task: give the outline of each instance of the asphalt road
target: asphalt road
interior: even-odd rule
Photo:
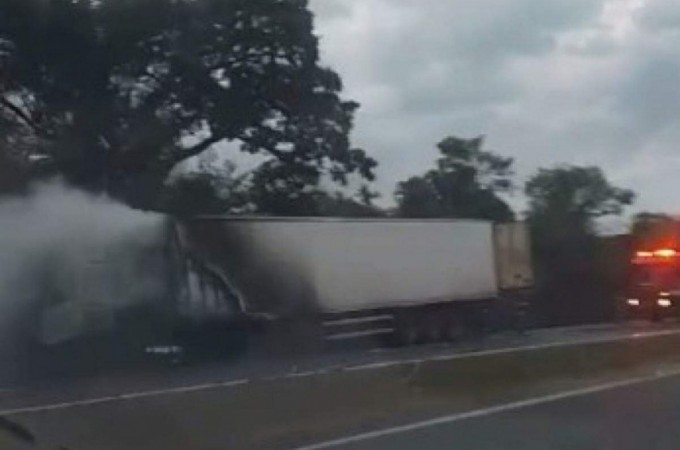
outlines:
[[[2,377],[2,372],[7,369],[6,365],[0,366],[0,410],[51,403],[64,402],[138,392],[173,389],[210,383],[277,378],[284,378],[301,374],[351,369],[361,369],[370,370],[373,366],[387,365],[407,361],[414,361],[523,347],[566,344],[646,335],[651,333],[680,332],[680,326],[674,322],[657,324],[646,322],[633,322],[625,324],[609,324],[534,330],[525,335],[510,333],[491,335],[485,338],[451,344],[439,344],[400,348],[375,348],[370,342],[327,351],[320,354],[279,357],[264,355],[250,355],[231,361],[216,361],[183,367],[170,368],[164,365],[136,367],[121,371],[110,371],[106,369],[88,376],[63,377],[45,376],[34,372],[30,376]]]
[[[484,450],[567,450],[578,449],[617,450],[640,449],[675,450],[680,447],[680,375],[666,378],[533,404],[505,410],[503,408],[476,416],[452,417],[439,423],[431,424],[423,423],[411,429],[384,430],[384,435],[363,438],[355,441],[320,447],[341,450],[461,449]]]
[[[450,361],[474,353],[479,356],[513,353],[519,348],[546,349],[582,342],[604,342],[625,337],[627,342],[641,336],[673,336],[671,342],[677,342],[678,326],[670,324],[626,324],[533,331],[529,336],[497,335],[476,343],[388,350],[360,349],[281,361],[258,361],[162,370],[135,370],[122,374],[103,373],[99,376],[52,383],[45,386],[21,385],[0,391],[0,415],[13,420],[40,438],[41,442],[53,442],[72,448],[116,450],[120,448],[206,448],[283,448],[313,441],[331,433],[360,428],[370,430],[375,424],[455,410],[459,411],[490,403],[475,401],[455,406],[448,401],[458,398],[421,381],[414,368],[406,380],[398,371],[395,384],[371,376],[372,371],[395,364],[419,367],[423,361],[432,359]],[[623,413],[649,401],[667,411],[680,410],[680,404],[665,404],[679,385],[673,384],[664,394],[645,393],[619,397],[566,409],[565,413],[540,411],[524,416],[533,409],[524,404],[512,411],[487,411],[482,414],[427,424],[357,440],[342,442],[338,448],[575,448],[589,448],[580,439],[591,439],[595,442],[590,448],[638,448],[617,446],[603,447],[600,441],[609,434],[602,429],[627,428],[627,416]],[[339,385],[311,384],[304,375],[328,371],[330,380],[337,380],[336,371],[352,371],[339,377],[348,381]],[[656,418],[646,411],[653,421],[664,422],[659,431],[674,429],[669,425],[680,417]],[[558,392],[569,387],[559,383],[538,392]],[[373,383],[365,395],[351,396],[345,392],[363,392],[364,381]],[[592,383],[579,375],[580,382],[566,383],[574,388]],[[648,370],[639,374],[627,373],[619,376],[659,376]],[[672,366],[658,366],[667,372],[680,368]],[[589,416],[604,417],[602,425]],[[646,423],[645,416],[629,420]],[[409,379],[420,383],[408,388]],[[348,391],[337,389],[332,386],[348,386]],[[330,412],[326,405],[335,405]]]

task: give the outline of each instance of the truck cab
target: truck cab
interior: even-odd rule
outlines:
[[[631,271],[623,306],[628,317],[638,317],[656,320],[678,315],[680,303],[680,251],[673,248],[660,248],[658,249],[649,249],[637,250],[632,258]]]

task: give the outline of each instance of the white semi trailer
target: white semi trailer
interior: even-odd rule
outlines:
[[[84,336],[114,332],[138,345],[174,335],[179,344],[201,347],[231,345],[262,330],[279,341],[298,336],[297,342],[309,342],[367,336],[388,337],[401,344],[449,340],[488,324],[498,311],[518,312],[534,287],[528,233],[525,223],[493,224],[487,221],[465,220],[266,218],[207,217],[180,219],[155,215],[143,223],[132,224],[119,233],[96,239],[81,239],[36,259],[36,269],[25,273],[32,287],[31,298],[22,303],[26,308],[24,332],[35,333],[38,342],[49,345],[69,342]]]
[[[266,218],[202,217],[175,222],[176,254],[180,255],[182,293],[179,297],[179,310],[199,324],[208,317],[256,319],[279,326],[284,332],[317,332],[330,340],[370,335],[392,336],[402,344],[454,339],[469,330],[479,328],[498,307],[511,305],[521,308],[533,286],[530,244],[526,224],[520,222],[500,224],[475,220]]]

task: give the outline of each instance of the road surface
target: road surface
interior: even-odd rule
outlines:
[[[330,372],[340,370],[368,370],[376,366],[486,352],[503,351],[507,349],[568,344],[646,335],[657,333],[680,333],[680,326],[673,322],[657,324],[646,322],[632,322],[625,324],[608,324],[534,330],[525,335],[513,333],[503,333],[476,340],[450,344],[438,344],[401,348],[377,348],[370,345],[357,345],[313,355],[274,357],[266,355],[249,355],[233,361],[216,361],[193,366],[172,368],[163,365],[139,367],[132,367],[128,370],[112,372],[105,369],[99,372],[85,376],[44,377],[39,373],[24,374],[16,377],[1,377],[4,367],[0,367],[0,410],[25,407],[49,403],[67,402],[150,391],[171,391],[193,386],[289,377],[304,374]]]
[[[460,415],[439,418],[424,422],[352,436],[328,443],[309,447],[307,449],[363,450],[440,449],[503,450],[570,450],[574,449],[621,450],[635,449],[676,450],[680,445],[680,374],[672,376],[591,390],[541,399],[536,399]]]
[[[0,416],[14,421],[39,437],[41,441],[76,448],[103,450],[161,448],[182,450],[189,448],[284,448],[313,442],[346,430],[368,429],[397,420],[413,420],[424,415],[471,409],[518,397],[500,395],[482,402],[464,396],[451,395],[415,375],[422,362],[430,360],[451,361],[474,354],[483,356],[513,354],[519,349],[552,349],[584,342],[633,341],[640,336],[671,337],[670,342],[677,342],[680,329],[673,324],[631,324],[623,326],[610,325],[534,331],[528,336],[506,335],[492,336],[480,342],[390,350],[365,348],[276,361],[256,358],[238,362],[159,370],[146,368],[118,374],[103,372],[98,376],[36,385],[16,385],[0,391]],[[447,427],[442,427],[442,436],[423,431],[438,428],[429,423],[396,433],[392,431],[371,437],[391,448],[395,442],[405,448],[421,445],[425,448],[451,448]],[[542,440],[564,430],[550,416],[538,415],[542,420],[530,435],[519,423],[504,431],[520,430],[516,437],[535,436]],[[535,390],[537,396],[590,385],[597,380],[588,381],[580,375],[572,381]],[[484,447],[474,444],[475,433],[484,435],[485,426],[462,428],[469,435],[459,437],[468,448],[495,448],[494,440]],[[394,374],[391,365],[412,367],[407,374],[398,371],[393,383],[373,374]],[[469,422],[494,419],[498,412],[467,418]],[[352,441],[352,445],[369,445],[360,448],[375,448],[375,444],[364,438]],[[311,377],[312,380],[331,380],[311,384],[307,375],[324,373],[329,376]],[[650,366],[641,376],[659,376]],[[455,426],[462,418],[438,423]],[[565,419],[568,426],[582,415],[578,411],[573,419]],[[666,371],[680,368],[661,366]],[[407,438],[392,437],[402,433]],[[546,431],[554,425],[556,432]],[[631,372],[619,376],[632,377]]]

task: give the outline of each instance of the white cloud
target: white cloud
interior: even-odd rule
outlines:
[[[680,28],[680,4],[674,0],[647,0],[636,13],[633,18],[637,25],[645,29],[653,32],[664,31],[668,31]]]
[[[396,182],[430,167],[436,156],[434,144],[446,135],[472,136],[485,133],[488,147],[516,158],[519,177],[526,177],[538,167],[562,163],[601,165],[613,180],[639,191],[638,209],[666,209],[680,213],[680,207],[665,194],[670,188],[680,189],[680,181],[670,177],[662,184],[657,177],[680,165],[680,158],[675,156],[680,114],[680,2],[668,0],[399,0],[311,0],[311,7],[317,14],[317,30],[321,37],[322,59],[340,73],[345,81],[347,96],[361,102],[353,140],[380,160],[379,188],[389,198]]]

